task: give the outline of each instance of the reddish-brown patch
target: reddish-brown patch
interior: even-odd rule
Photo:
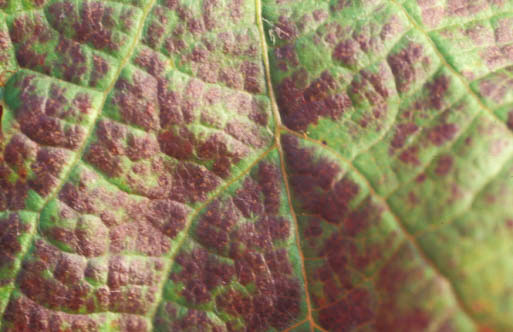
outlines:
[[[278,88],[278,102],[284,123],[290,128],[294,130],[303,131],[307,129],[308,125],[317,123],[319,117],[329,117],[333,120],[337,120],[352,104],[348,95],[344,92],[334,92],[337,86],[336,81],[328,72],[324,72],[320,77],[305,88],[298,87],[302,82],[297,76],[301,74],[299,73],[289,78],[284,79]]]
[[[119,319],[115,320],[112,324],[115,329],[119,328],[120,332],[146,332],[150,331],[150,327],[149,327],[147,322],[144,317],[134,315],[130,314],[123,314]]]
[[[103,79],[104,77],[108,72],[110,68],[108,63],[102,56],[95,54],[92,55],[92,60],[93,70],[91,70],[90,86],[94,87],[98,87],[99,80]]]
[[[33,162],[31,168],[34,174],[34,178],[29,181],[29,185],[42,196],[46,196],[51,192],[53,188],[57,186],[59,182],[58,177],[66,161],[69,156],[60,150],[54,150],[47,148],[41,148],[38,152],[35,162]]]
[[[434,81],[427,84],[426,86],[429,92],[429,100],[428,107],[432,107],[438,110],[441,110],[443,105],[443,98],[449,87],[450,81],[448,77],[444,76],[437,76]]]
[[[288,44],[281,47],[275,48],[274,52],[274,56],[277,61],[277,67],[283,71],[289,71],[289,66],[293,68],[299,65],[299,60],[293,44]]]
[[[195,139],[192,133],[186,128],[182,128],[176,135],[173,131],[164,131],[159,134],[158,139],[161,149],[166,154],[179,160],[191,160],[194,156],[194,145],[196,145]]]
[[[186,206],[169,200],[153,200],[150,204],[147,217],[146,217],[152,224],[155,227],[168,237],[173,238],[182,230],[185,225],[189,210]]]
[[[84,315],[74,315],[62,312],[55,312],[35,303],[26,297],[22,296],[18,298],[11,298],[4,314],[5,323],[3,326],[4,330],[10,332],[28,331],[39,332],[53,332],[70,331],[85,332],[97,330],[105,321],[105,317],[91,318]]]
[[[15,134],[6,145],[3,151],[0,150],[0,161],[3,161],[5,164],[0,163],[0,211],[7,210],[14,210],[23,209],[25,200],[29,187],[27,176],[28,174],[28,168],[24,162],[35,159],[38,152],[38,146],[32,141],[25,136],[20,134]],[[13,172],[17,173],[18,178],[14,184],[9,178]]]
[[[411,146],[407,148],[400,154],[399,158],[402,162],[416,166],[420,165],[420,162],[418,158],[419,147],[417,146]]]
[[[444,154],[446,155],[443,155],[438,158],[437,165],[435,169],[435,173],[439,176],[444,176],[448,174],[451,170],[453,165],[453,160],[452,156],[448,155]]]
[[[181,282],[185,285],[180,294],[190,303],[196,305],[214,300],[219,310],[243,319],[248,330],[259,330],[273,327],[282,329],[299,314],[300,286],[294,272],[286,250],[275,246],[290,237],[290,220],[274,215],[278,212],[281,192],[280,173],[276,167],[266,162],[262,162],[252,176],[247,178],[235,194],[233,199],[229,197],[217,199],[209,205],[199,220],[194,233],[197,240],[202,246],[187,253],[182,251],[176,258],[182,268],[171,274],[171,280],[176,284]],[[227,286],[234,280],[245,286],[254,285],[255,289],[246,294],[229,287],[214,296],[211,291],[221,286]],[[213,253],[230,258],[233,263],[229,264],[221,261]],[[245,217],[257,220],[241,222]],[[266,199],[263,193],[270,193],[270,199]],[[157,321],[165,319],[157,317]]]
[[[506,121],[507,127],[511,130],[513,130],[513,110],[511,111],[509,111],[508,114],[507,123]]]
[[[381,302],[375,318],[375,325],[377,330],[386,331],[421,331],[425,329],[430,325],[432,318],[429,313],[419,308],[418,295],[410,294],[405,290],[411,285],[418,283],[423,278],[424,272],[422,267],[418,265],[404,267],[404,262],[411,262],[414,258],[415,253],[410,246],[403,246],[390,263],[383,267],[379,273],[376,286]],[[410,295],[410,299],[402,299],[408,303],[412,304],[408,306],[401,305],[399,298]],[[424,296],[436,296],[436,293],[429,293]]]
[[[300,203],[301,208],[313,214],[321,216],[327,221],[331,223],[340,223],[349,211],[349,204],[355,198],[359,191],[359,186],[351,180],[345,177],[335,182],[335,178],[342,172],[340,168],[336,163],[322,159],[318,161],[314,161],[312,152],[307,149],[299,147],[298,139],[286,134],[282,139],[288,168],[290,169],[289,175],[289,180],[296,196]]]
[[[119,50],[126,42],[126,36],[120,35],[114,35],[112,31],[116,29],[117,24],[113,16],[113,8],[108,4],[96,1],[84,3],[78,8],[74,3],[62,2],[54,3],[48,7],[49,16],[49,20],[53,27],[58,31],[64,34],[70,25],[73,29],[73,39],[81,43],[89,43],[97,49],[111,52]],[[131,17],[136,14],[132,10],[132,14],[126,17],[122,24],[129,24]]]
[[[185,314],[179,316],[178,311],[178,305],[170,302],[163,306],[157,314],[156,313],[154,324],[157,329],[183,331],[193,331],[197,330],[209,332],[221,332],[226,331],[226,327],[215,324],[207,315],[206,312],[189,308]]]
[[[30,225],[22,222],[17,214],[11,213],[8,217],[0,219],[0,268],[6,271],[14,271],[15,267],[14,266],[15,258],[19,256],[22,248],[18,238],[19,236],[27,233],[30,229]],[[12,273],[6,273],[0,280],[0,285],[5,285],[12,280],[13,276]]]
[[[423,45],[411,42],[398,53],[390,55],[387,59],[395,78],[396,86],[400,92],[404,92],[408,91],[413,83],[420,78],[419,75],[421,75],[416,68],[417,63],[422,61],[424,63],[430,59],[423,55]]]
[[[116,88],[112,103],[119,107],[122,119],[129,124],[141,127],[147,131],[159,128],[159,119],[157,109],[157,81],[151,76],[140,71],[136,71],[132,76],[132,83],[122,78],[116,82]]]
[[[430,129],[427,135],[428,140],[437,146],[441,146],[442,145],[453,138],[458,130],[458,127],[454,124],[445,123],[436,126]]]
[[[144,48],[146,49],[141,50],[139,54],[135,58],[134,62],[138,65],[142,67],[146,71],[152,75],[156,77],[160,77],[165,70],[166,64],[163,59],[159,57],[158,53],[152,50]]]
[[[358,53],[360,49],[359,45],[354,39],[348,39],[339,43],[338,43],[333,52],[332,56],[335,60],[339,61],[346,66],[351,67],[356,66],[358,58]]]
[[[351,83],[349,90],[351,95],[362,103],[367,103],[373,106],[379,106],[383,107],[388,99],[394,92],[387,86],[387,82],[394,79],[390,72],[386,70],[386,65],[381,64],[378,72],[372,72],[366,69],[361,70]]]
[[[358,326],[371,321],[374,317],[373,301],[372,297],[366,289],[361,288],[357,288],[349,292],[347,296],[338,302],[323,309],[319,313],[319,322],[323,328],[335,331],[350,331]]]
[[[272,164],[266,162],[262,162],[258,169],[258,182],[262,189],[261,188],[264,198],[264,203],[265,209],[267,214],[277,214],[279,210],[280,205],[281,185],[280,179],[281,173],[278,167]]]
[[[414,123],[403,123],[398,125],[397,125],[393,139],[392,139],[390,152],[392,152],[396,149],[399,149],[403,147],[408,137],[418,131],[418,126]]]
[[[448,0],[446,7],[446,12],[453,16],[459,16],[468,17],[483,11],[489,6],[487,1],[460,0]]]

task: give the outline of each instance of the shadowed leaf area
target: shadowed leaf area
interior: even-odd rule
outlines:
[[[13,332],[143,332],[150,331],[221,332],[244,331],[339,332],[513,332],[513,0],[0,0],[0,331]]]

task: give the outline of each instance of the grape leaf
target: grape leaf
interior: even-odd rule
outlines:
[[[0,325],[2,331],[509,331],[513,330],[512,262],[513,146],[513,1],[505,0],[63,0],[0,0]]]

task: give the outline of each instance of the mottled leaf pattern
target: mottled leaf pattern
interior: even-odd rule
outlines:
[[[513,327],[513,245],[513,179],[513,1],[505,0],[0,0],[0,330],[5,331],[386,331],[511,331]]]

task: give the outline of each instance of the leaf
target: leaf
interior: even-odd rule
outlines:
[[[508,0],[331,0],[203,0],[0,0],[0,117],[0,303],[1,331],[509,331],[513,330],[512,262],[513,147],[512,74],[513,2]]]

